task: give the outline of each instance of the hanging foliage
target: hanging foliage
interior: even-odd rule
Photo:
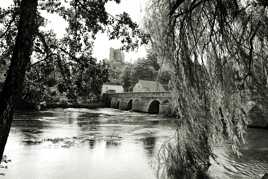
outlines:
[[[213,146],[220,144],[229,143],[235,153],[239,154],[238,146],[243,143],[247,124],[247,107],[246,103],[254,93],[264,93],[267,83],[267,59],[268,55],[267,46],[268,12],[265,4],[261,1],[223,0],[153,0],[148,9],[148,17],[146,21],[146,26],[151,36],[151,44],[158,57],[163,59],[173,67],[174,74],[172,78],[173,94],[173,104],[177,119],[177,133],[175,139],[164,147],[160,155],[160,171],[161,177],[167,176],[174,179],[183,176],[187,178],[201,171],[206,171],[210,165],[210,157],[214,158]]]

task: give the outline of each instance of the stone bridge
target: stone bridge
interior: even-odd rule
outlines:
[[[171,92],[137,92],[133,93],[131,92],[129,93],[123,93],[105,94],[105,98],[104,101],[106,101],[106,106],[114,108],[124,110],[130,110],[140,112],[145,112],[155,114],[171,114]],[[245,112],[248,114],[250,126],[255,127],[268,128],[268,102],[267,97],[259,96],[255,95],[250,99],[249,99],[247,103],[244,107]]]
[[[107,99],[108,101],[107,105],[110,107],[119,109],[124,110],[129,110],[141,112],[145,112],[155,114],[166,114],[171,112],[171,93],[169,92],[137,92],[133,93],[131,92],[129,93],[121,93],[107,94]]]

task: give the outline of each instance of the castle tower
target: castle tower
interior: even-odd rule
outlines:
[[[124,63],[125,57],[123,51],[119,49],[110,48],[110,55],[109,60],[112,61],[123,63]]]

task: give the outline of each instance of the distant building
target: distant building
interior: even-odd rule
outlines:
[[[110,55],[109,60],[112,61],[117,62],[124,63],[125,57],[123,51],[119,49],[110,48]]]
[[[158,82],[153,81],[139,80],[137,84],[134,86],[133,91],[134,92],[164,92],[166,91],[162,85]]]
[[[101,92],[101,94],[108,93],[123,93],[124,91],[123,87],[124,86],[115,84],[111,84],[105,83],[107,84],[103,84]]]
[[[122,72],[125,66],[124,60],[125,60],[124,54],[122,50],[118,49],[110,48],[110,56],[108,61],[107,62],[108,66],[109,64],[109,80],[111,84],[120,84],[120,75]]]

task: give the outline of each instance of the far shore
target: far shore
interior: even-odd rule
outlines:
[[[102,108],[106,107],[105,103],[101,102],[97,102],[93,103],[48,103],[44,105],[24,105],[17,107],[16,111],[40,111],[52,108],[84,108],[93,109]]]
[[[87,104],[83,103],[77,103],[69,104],[65,103],[61,104],[63,103],[59,104],[54,103],[52,104],[48,104],[45,106],[41,107],[41,110],[51,108],[85,108],[92,109],[101,108],[105,107],[105,104],[101,102],[96,102],[98,103],[91,103]]]
[[[18,108],[17,111],[40,111],[48,109],[59,108],[82,108],[93,109],[104,108],[108,106],[103,102],[96,102],[94,103],[49,103],[43,106],[39,105],[35,106],[24,106],[24,108]],[[268,130],[268,125],[262,124],[263,125],[252,123],[247,125],[248,128],[259,129],[263,129]],[[171,117],[169,116],[168,116],[166,117]]]

